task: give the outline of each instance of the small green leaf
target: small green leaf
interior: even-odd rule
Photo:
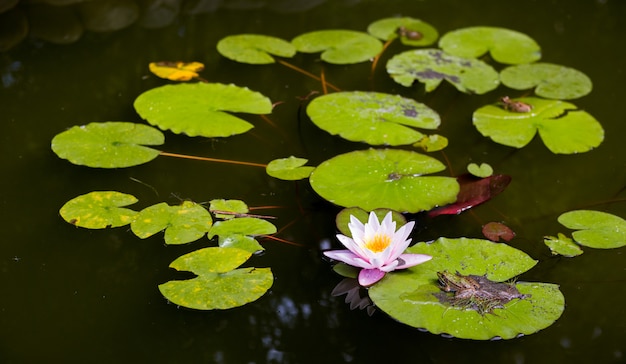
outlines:
[[[390,145],[394,146],[414,143],[421,139],[424,135],[409,127],[415,127],[429,129],[436,129],[440,124],[439,115],[433,110],[423,104],[407,98],[384,93],[356,91],[352,92],[338,92],[325,95],[316,98],[307,106],[307,113],[313,122],[319,127],[334,135],[338,135],[347,140],[364,142],[373,145]]]
[[[217,218],[226,219],[230,219],[234,218],[238,214],[245,214],[249,212],[249,208],[245,202],[240,200],[235,200],[215,199],[210,201],[210,205],[209,210],[214,213]]]
[[[445,149],[448,145],[448,140],[446,137],[436,134],[430,135],[424,135],[420,140],[413,144],[413,147],[420,148],[427,152],[432,152],[439,151]]]
[[[309,166],[304,166],[308,161],[307,159],[299,158],[292,156],[288,158],[276,159],[269,162],[266,168],[266,173],[272,177],[284,180],[298,180],[308,178],[315,167]]]
[[[442,36],[439,42],[440,48],[447,53],[456,56],[468,58],[477,58],[489,52],[495,61],[502,63],[509,64],[518,64],[535,62],[541,58],[541,51],[539,45],[531,38],[525,34],[504,28],[492,27],[468,27],[449,32]]]
[[[94,229],[101,229],[109,227],[120,227],[131,223],[138,212],[121,207],[126,206],[136,203],[138,201],[134,196],[114,191],[95,191],[74,198],[63,205],[60,210],[60,214],[64,220],[73,225],[85,228]]]
[[[146,208],[139,212],[132,223],[131,228],[134,234],[143,239],[147,238],[161,231],[165,230],[165,242],[170,245],[185,244],[200,239],[204,234],[208,232],[212,224],[212,220],[208,211],[200,205],[190,201],[184,201],[180,206],[170,206],[166,203],[160,203]]]
[[[212,238],[216,235],[223,237],[234,234],[239,234],[251,236],[264,235],[268,235],[276,233],[276,227],[268,221],[257,218],[247,217],[242,217],[229,220],[221,221],[216,222],[208,232],[208,237]]]
[[[604,212],[589,210],[575,210],[563,214],[558,217],[558,222],[568,228],[577,230],[572,235],[574,239],[578,244],[594,248],[608,249],[621,247],[626,245],[626,221],[620,217]]]
[[[367,61],[373,58],[382,51],[382,43],[377,39],[363,32],[348,30],[322,30],[305,33],[293,39],[292,43],[299,52],[310,53],[315,53],[322,52],[321,59],[326,62],[333,64],[352,64]]]
[[[484,136],[489,137],[494,141],[501,144],[518,148],[522,148],[530,142],[538,131],[541,138],[550,151],[554,153],[568,154],[585,152],[600,145],[604,138],[604,130],[598,121],[592,116],[586,112],[578,109],[575,105],[563,101],[539,99],[540,98],[527,97],[516,100],[532,106],[531,111],[522,113],[506,110],[500,106],[488,105],[480,108],[473,113],[473,122],[479,132]]]
[[[197,277],[189,280],[171,281],[159,285],[159,291],[172,303],[189,308],[201,310],[226,309],[240,306],[258,299],[273,285],[273,276],[269,268],[245,268],[235,269],[250,257],[251,253],[240,249],[211,247],[198,250],[182,256],[171,263],[170,267],[180,271],[187,271],[197,274]]]
[[[240,34],[238,35],[233,35],[222,38],[217,44],[217,49],[220,54],[225,57],[238,62],[252,64],[270,64],[276,62],[271,55],[290,58],[294,56],[296,52],[295,47],[290,43],[282,39],[270,36],[251,34]]]
[[[490,165],[486,163],[482,163],[480,166],[475,163],[470,163],[467,167],[468,172],[477,177],[483,178],[491,176],[493,173],[493,169]]]
[[[370,24],[367,29],[368,33],[384,41],[388,41],[399,37],[402,43],[409,46],[427,46],[432,44],[438,39],[438,31],[431,25],[418,19],[407,17],[398,17],[396,18],[389,18],[381,19]]]
[[[146,163],[156,158],[162,152],[142,145],[160,145],[164,143],[164,135],[158,130],[146,125],[124,122],[105,122],[103,123],[92,123],[82,126],[75,126],[58,134],[52,139],[51,146],[52,150],[61,158],[69,160],[73,164],[102,168],[123,168]]]
[[[572,257],[577,256],[583,254],[583,251],[573,240],[561,233],[558,233],[558,237],[550,236],[544,237],[544,242],[550,249],[553,255],[561,255],[567,257]]]
[[[421,49],[404,52],[396,55],[388,61],[386,68],[388,73],[396,82],[409,88],[417,80],[425,84],[425,90],[429,92],[435,90],[444,79],[461,92],[483,94],[496,88],[499,84],[499,76],[493,67],[477,59],[465,58],[449,55],[438,49]]]
[[[247,121],[226,112],[261,114],[271,113],[272,109],[271,101],[260,93],[241,87],[216,83],[191,83],[185,84],[167,85],[151,89],[141,94],[134,102],[134,106],[138,114],[152,124],[163,130],[170,130],[176,134],[184,133],[190,136],[219,137],[225,137],[246,132],[254,126]]]
[[[547,63],[534,63],[532,64],[524,64],[505,68],[500,75],[501,82],[508,87],[519,90],[526,90],[535,87],[535,93],[539,96],[552,99],[573,99],[581,97],[592,91],[592,81],[583,73],[575,69],[559,65]]]
[[[334,264],[332,269],[338,274],[346,278],[357,278],[359,273],[360,269],[341,262],[336,264]]]
[[[220,247],[227,248],[236,248],[241,249],[247,251],[251,253],[255,253],[259,251],[265,250],[259,243],[257,240],[252,237],[246,235],[240,234],[227,234],[219,237],[218,243]]]
[[[348,226],[350,219],[352,215],[364,224],[368,222],[369,216],[369,212],[357,207],[343,208],[336,216],[335,222],[338,229],[344,236],[353,237]],[[373,211],[376,215],[379,221],[382,221],[389,211],[392,213],[392,219],[396,224],[397,229],[407,223],[406,217],[397,211],[387,209],[374,209]]]

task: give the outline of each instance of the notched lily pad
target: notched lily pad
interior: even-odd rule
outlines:
[[[215,199],[210,201],[209,210],[214,213],[217,218],[224,219],[230,219],[235,217],[239,214],[245,214],[249,212],[249,208],[245,202],[240,200],[235,200]]]
[[[273,284],[273,274],[269,268],[244,268],[234,269],[244,263],[252,254],[242,249],[210,247],[194,251],[178,258],[171,263],[170,267],[180,271],[188,271],[197,275],[194,279],[171,281],[159,285],[159,289],[163,296],[173,303],[185,307],[200,310],[227,309],[240,306],[256,300],[262,296]]]
[[[444,79],[461,92],[483,94],[496,88],[499,84],[499,75],[491,66],[479,60],[471,58],[465,58],[449,55],[438,49],[422,49],[404,52],[396,55],[387,62],[387,71],[394,81],[409,88],[416,80],[425,84],[425,90],[429,92],[434,90]]]
[[[598,121],[591,115],[570,103],[556,100],[548,100],[531,97],[515,99],[515,100],[532,106],[531,111],[522,113],[506,110],[498,105],[487,105],[476,110],[473,115],[473,122],[479,132],[484,136],[489,137],[495,142],[512,147],[521,148],[528,144],[538,131],[541,138],[550,151],[554,153],[569,154],[585,152],[600,145],[604,138],[604,130]]]
[[[407,98],[383,93],[354,91],[352,92],[338,92],[325,95],[316,98],[307,106],[307,113],[313,122],[319,127],[334,135],[338,135],[347,140],[367,143],[371,145],[390,145],[394,146],[415,143],[425,136],[411,127],[430,129],[436,129],[440,124],[440,117],[436,112],[423,104]]]
[[[510,64],[518,64],[535,62],[541,58],[541,50],[538,44],[531,38],[525,34],[505,28],[491,27],[469,27],[452,31],[443,35],[439,41],[439,45],[442,50],[449,54],[461,57],[470,58],[477,58],[489,52],[494,60],[501,63]]]
[[[306,159],[291,156],[289,158],[285,158],[273,160],[266,166],[266,173],[272,177],[284,180],[298,180],[308,178],[315,167],[309,166],[303,166],[309,161]]]
[[[491,176],[493,173],[493,169],[489,164],[485,163],[483,163],[479,165],[475,163],[470,163],[467,167],[468,172],[477,177],[483,178]]]
[[[236,248],[241,249],[247,251],[251,253],[255,253],[264,250],[264,249],[256,239],[250,236],[242,234],[230,234],[219,236],[218,243],[220,247],[227,248]]]
[[[199,239],[208,232],[212,224],[212,219],[208,211],[200,205],[191,201],[184,201],[180,206],[170,206],[166,203],[160,203],[146,208],[140,211],[131,224],[131,228],[134,234],[143,239],[147,238],[161,231],[165,230],[165,243],[171,245],[185,244]]]
[[[557,237],[552,236],[548,236],[544,237],[544,241],[545,245],[549,247],[553,255],[561,255],[567,257],[572,257],[577,256],[583,254],[583,251],[578,244],[577,244],[570,238],[559,232]]]
[[[263,219],[248,217],[242,217],[229,220],[221,221],[216,222],[208,232],[208,237],[212,238],[216,235],[222,237],[234,234],[240,234],[249,236],[268,235],[276,233],[276,227],[271,223]]]
[[[439,151],[445,149],[448,145],[448,140],[446,137],[436,134],[430,135],[425,135],[419,140],[413,144],[413,147],[420,148],[427,152],[432,152]]]
[[[366,33],[357,31],[347,30],[321,30],[306,33],[294,38],[291,42],[299,52],[310,53],[316,53],[321,52],[321,59],[326,62],[333,64],[355,64],[373,59],[376,55],[382,51],[382,43],[376,38]]]
[[[233,35],[222,38],[217,44],[217,49],[220,54],[225,57],[238,62],[252,64],[270,64],[276,62],[272,55],[289,58],[293,57],[296,52],[295,47],[289,42],[279,38],[270,36],[253,34],[240,34],[238,35]]]
[[[310,176],[311,186],[321,197],[337,205],[347,207],[359,207],[368,211],[378,208],[386,208],[398,211],[415,213],[454,201],[459,190],[459,185],[454,177],[424,176],[426,174],[435,173],[446,169],[442,163],[431,157],[410,151],[389,149],[370,149],[342,154],[328,160],[319,165]]]
[[[244,87],[214,83],[195,83],[160,86],[142,93],[134,102],[134,106],[138,114],[152,124],[164,130],[170,130],[176,134],[184,133],[190,136],[223,137],[244,133],[252,128],[252,124],[227,112],[262,114],[269,114],[272,110],[271,100],[261,94]]]
[[[405,45],[412,46],[427,46],[433,44],[438,38],[438,31],[431,25],[421,20],[409,17],[397,17],[395,18],[389,18],[381,19],[370,24],[367,29],[368,33],[384,41],[388,41],[399,37],[401,42]]]
[[[122,207],[134,204],[138,201],[134,196],[114,191],[95,191],[74,198],[63,205],[60,210],[60,214],[64,220],[73,225],[85,228],[94,229],[101,229],[109,227],[120,227],[131,223],[138,212]]]
[[[578,230],[572,233],[572,235],[575,241],[581,245],[593,248],[608,249],[626,246],[626,221],[622,218],[612,214],[604,212],[589,210],[575,210],[563,214],[558,217],[558,222],[568,228]]]
[[[591,92],[592,88],[592,81],[583,73],[575,69],[559,65],[547,63],[533,63],[508,67],[501,71],[500,78],[502,83],[508,87],[519,90],[526,90],[535,87],[535,93],[539,96],[552,99],[573,99],[581,97]]]
[[[164,135],[158,130],[146,125],[127,122],[105,122],[103,123],[92,123],[81,126],[75,126],[58,134],[52,139],[51,147],[55,154],[61,158],[66,159],[74,164],[100,168],[123,168],[146,163],[156,158],[162,152],[144,145],[160,145],[164,143]]]

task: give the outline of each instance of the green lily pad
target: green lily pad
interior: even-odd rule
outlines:
[[[265,250],[255,238],[242,234],[230,234],[226,235],[219,236],[218,243],[220,247],[227,248],[236,248],[241,249],[247,251],[251,253],[255,253],[260,251]]]
[[[134,102],[134,106],[138,114],[152,124],[163,130],[170,130],[176,134],[184,133],[190,136],[219,137],[225,137],[246,132],[254,126],[242,119],[225,112],[261,114],[271,113],[272,109],[271,101],[266,97],[247,88],[216,83],[190,83],[186,84],[167,85],[151,89],[141,94]]]
[[[343,208],[336,216],[335,222],[338,229],[344,236],[352,237],[348,224],[350,221],[350,217],[353,216],[364,224],[368,222],[369,216],[369,212],[357,207]],[[392,219],[396,224],[397,228],[406,224],[407,222],[406,218],[400,213],[396,211],[387,209],[374,209],[373,211],[376,215],[379,221],[383,221],[388,212],[392,211]]]
[[[276,62],[271,55],[290,58],[296,54],[296,48],[289,42],[279,38],[270,36],[253,34],[240,34],[223,37],[217,44],[217,49],[220,54],[225,57],[238,62],[252,64],[270,64]]]
[[[591,92],[592,88],[592,81],[583,73],[575,69],[559,65],[547,63],[534,63],[508,67],[501,71],[500,78],[502,83],[508,87],[519,90],[526,90],[535,87],[535,93],[539,96],[552,99],[573,99],[581,97]]]
[[[376,38],[366,33],[357,31],[347,30],[322,30],[305,33],[293,39],[292,43],[299,52],[308,53],[316,53],[321,52],[321,59],[326,62],[333,64],[353,64],[368,61],[373,58],[382,51],[382,43]]]
[[[249,236],[268,235],[276,233],[276,227],[271,223],[263,219],[248,217],[243,217],[222,221],[218,221],[212,226],[208,233],[208,237],[212,238],[216,235],[221,237],[236,234],[241,234]]]
[[[487,340],[495,338],[510,339],[534,333],[549,326],[560,317],[564,309],[564,298],[557,285],[545,283],[518,282],[514,285],[520,293],[529,296],[520,299],[516,298],[505,304],[503,308],[495,308],[493,313],[480,313],[474,309],[452,306],[439,300],[436,295],[442,292],[438,284],[438,272],[446,271],[470,275],[486,276],[490,280],[500,282],[513,278],[534,266],[536,262],[523,252],[501,243],[495,243],[480,239],[451,239],[441,238],[433,243],[419,243],[407,249],[408,253],[428,254],[433,257],[432,261],[395,273],[387,274],[382,280],[369,289],[369,295],[376,306],[398,321],[417,328],[424,329],[436,334],[445,334],[460,338],[480,340]]]
[[[184,201],[180,206],[170,206],[166,203],[160,203],[146,208],[139,212],[131,224],[131,229],[135,235],[142,239],[147,238],[161,231],[165,230],[165,242],[170,245],[185,244],[199,239],[208,232],[212,224],[212,219],[208,211],[200,205],[190,201]]]
[[[316,167],[308,166],[304,166],[308,161],[307,159],[299,158],[292,156],[288,158],[276,159],[269,162],[266,168],[266,173],[272,177],[284,180],[298,180],[308,178],[310,174],[314,169]]]
[[[518,64],[535,62],[541,58],[541,50],[538,44],[531,38],[525,34],[504,28],[492,27],[469,27],[452,31],[443,35],[439,42],[439,47],[448,54],[468,58],[477,58],[489,52],[494,60],[501,63],[510,64]]]
[[[215,199],[210,201],[209,210],[214,213],[217,218],[224,219],[230,219],[235,218],[239,214],[246,214],[249,212],[249,208],[245,202],[240,200],[235,200]]]
[[[102,123],[92,123],[82,126],[75,126],[58,134],[52,139],[51,148],[60,158],[66,159],[74,164],[100,168],[123,168],[146,163],[156,158],[161,152],[143,145],[160,145],[164,143],[164,135],[158,130],[146,125],[127,122],[106,122]]]
[[[427,46],[432,44],[437,40],[439,35],[436,29],[431,25],[418,19],[407,17],[398,17],[396,18],[389,18],[381,19],[370,24],[367,29],[368,33],[384,41],[394,39],[399,37],[402,43],[409,46]]]
[[[594,248],[608,249],[622,247],[626,245],[626,221],[620,217],[604,212],[589,210],[577,210],[564,213],[558,217],[558,222],[568,228],[577,230],[572,235],[574,239],[578,244]]]
[[[436,134],[430,135],[425,135],[419,140],[413,144],[413,147],[420,148],[427,152],[432,152],[439,151],[445,149],[448,145],[448,140],[446,137]]]
[[[92,229],[101,229],[109,227],[120,227],[131,223],[138,212],[122,207],[136,203],[138,200],[134,196],[114,191],[95,191],[74,198],[63,205],[60,210],[60,214],[65,221],[76,226]]]
[[[387,71],[394,81],[409,88],[415,80],[424,83],[426,92],[433,91],[444,79],[460,91],[466,93],[483,94],[496,88],[499,84],[499,75],[491,66],[479,60],[471,58],[465,58],[449,55],[438,49],[422,49],[403,52],[396,55],[389,60],[386,65]]]
[[[410,151],[389,149],[370,149],[346,153],[332,158],[319,165],[310,176],[310,185],[323,198],[337,205],[347,207],[359,207],[368,211],[378,208],[386,208],[398,211],[413,213],[454,202],[459,189],[458,181],[453,177],[424,176],[424,174],[435,173],[446,169],[442,163],[431,157]]]
[[[544,239],[544,243],[548,246],[551,251],[553,255],[561,255],[567,257],[572,257],[577,256],[583,254],[583,251],[578,244],[576,244],[573,240],[559,232],[557,237],[551,236],[546,236]]]
[[[433,110],[423,104],[407,98],[384,93],[355,91],[353,92],[338,92],[325,95],[316,98],[307,106],[307,113],[313,122],[319,127],[334,135],[338,135],[348,140],[364,142],[373,145],[390,145],[394,146],[414,143],[420,140],[424,135],[408,126],[428,129],[436,129],[440,124],[439,115]]]
[[[273,285],[273,276],[270,268],[243,268],[235,269],[250,257],[251,253],[240,249],[211,247],[194,251],[178,258],[171,263],[170,267],[180,271],[189,271],[199,276],[189,280],[171,281],[159,285],[159,289],[163,296],[173,303],[185,307],[201,310],[226,309],[241,306],[258,299]]]
[[[512,147],[521,148],[528,144],[538,131],[541,138],[550,151],[554,153],[568,154],[585,152],[600,145],[604,138],[604,130],[598,121],[592,116],[586,112],[578,109],[575,105],[562,101],[527,97],[516,100],[532,106],[531,111],[522,113],[506,110],[496,105],[483,106],[473,113],[473,122],[480,133],[498,143]]]
[[[480,164],[480,167],[478,164],[474,163],[470,163],[467,167],[468,172],[473,175],[477,177],[483,178],[491,176],[493,173],[493,169],[489,164],[485,163]]]

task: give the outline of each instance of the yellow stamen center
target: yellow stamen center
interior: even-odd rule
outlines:
[[[391,241],[391,236],[384,234],[375,234],[372,238],[365,242],[365,247],[369,250],[376,253],[380,252],[386,249],[390,245]]]

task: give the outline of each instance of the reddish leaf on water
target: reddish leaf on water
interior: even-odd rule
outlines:
[[[501,239],[508,243],[511,240],[515,237],[515,232],[505,225],[501,223],[497,222],[489,222],[482,227],[482,232],[484,236],[488,239],[492,241],[497,242]]]
[[[429,217],[433,217],[448,214],[458,214],[477,205],[489,200],[499,194],[507,187],[511,180],[511,176],[499,174],[490,176],[485,178],[478,178],[469,174],[464,174],[456,178],[460,186],[456,202],[448,205],[431,210],[428,214]]]

